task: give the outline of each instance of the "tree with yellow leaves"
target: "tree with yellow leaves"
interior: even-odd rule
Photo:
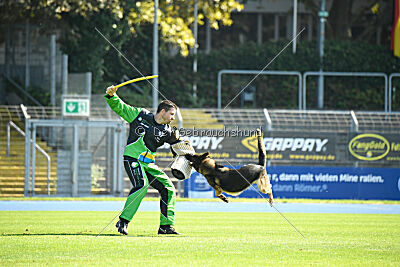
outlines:
[[[193,47],[195,42],[192,32],[190,28],[194,23],[194,1],[187,1],[181,0],[177,1],[168,0],[160,2],[158,13],[161,36],[167,42],[175,44],[179,47],[182,55],[188,55],[188,46]],[[217,0],[211,1],[203,0],[197,0],[198,10],[198,24],[203,26],[205,17],[209,20],[211,27],[217,30],[220,24],[225,26],[229,26],[233,23],[231,19],[231,11],[239,11],[243,9],[243,5],[233,0],[229,0],[221,1]],[[135,32],[135,26],[145,23],[153,23],[154,19],[154,1],[138,1],[135,8],[130,10],[128,16],[128,21],[131,26],[131,31]]]
[[[11,24],[21,22],[25,22],[28,18],[32,23],[43,22],[50,22],[54,21],[59,23],[46,23],[45,27],[54,27],[63,21],[63,16],[73,14],[84,17],[98,13],[109,12],[118,20],[127,20],[131,32],[135,33],[137,28],[144,24],[152,24],[154,21],[154,1],[148,0],[142,1],[100,0],[90,0],[86,1],[78,0],[55,0],[35,1],[21,0],[19,1],[7,1],[3,4],[1,4],[0,23],[5,24]],[[198,9],[198,24],[203,26],[205,17],[208,19],[212,28],[217,29],[220,24],[227,26],[232,25],[231,14],[232,11],[239,11],[243,9],[243,5],[233,0],[198,0],[188,1],[180,0],[174,1],[170,0],[160,1],[158,13],[159,15],[159,26],[162,39],[166,42],[176,44],[180,49],[182,55],[188,55],[188,46],[193,47],[195,41],[190,27],[194,24],[194,1],[197,1]]]

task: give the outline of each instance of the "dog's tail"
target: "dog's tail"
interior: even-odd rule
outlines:
[[[265,146],[263,140],[262,133],[260,129],[257,129],[258,146],[259,154],[259,163],[257,163],[265,168],[266,166],[266,151]]]

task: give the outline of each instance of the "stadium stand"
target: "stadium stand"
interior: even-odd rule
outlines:
[[[180,109],[181,115],[182,113],[183,124],[183,128],[190,129],[190,128],[205,129],[223,129],[224,125],[224,124],[219,122],[218,119],[213,113],[203,109],[188,109],[182,108],[184,109]],[[178,121],[176,120],[170,125],[178,127]]]
[[[368,132],[394,134],[400,133],[400,113],[369,112],[359,111],[355,112],[347,111],[316,111],[249,109],[188,109],[182,108],[181,112],[183,120],[183,128],[188,129],[194,128],[199,129],[234,129],[238,127],[242,129],[254,129],[262,126],[266,134],[270,131],[308,133],[326,133],[335,135],[338,146],[335,150],[339,160],[331,163],[323,162],[325,166],[330,165],[351,166],[355,163],[346,161],[347,155],[345,149],[350,134],[358,132]],[[11,157],[6,157],[6,124],[11,120],[24,130],[24,116],[19,106],[0,106],[0,196],[22,196],[24,187],[24,138],[18,134],[15,130],[11,129]],[[57,150],[61,147],[60,143],[49,144],[47,135],[38,130],[38,144],[51,155],[51,193],[55,195],[57,188]],[[35,194],[46,194],[47,179],[46,174],[47,169],[44,157],[37,153],[36,170],[36,181]],[[27,112],[32,118],[45,120],[57,118],[61,118],[60,107],[27,107]],[[106,142],[100,141],[88,148],[93,155],[93,162],[99,166],[106,166],[108,159],[104,147]],[[90,111],[90,120],[121,120],[118,116],[107,107],[92,107]],[[109,194],[106,175],[100,175],[92,185],[92,194]],[[157,158],[158,165],[165,170],[168,175],[172,177],[169,166],[172,154],[165,153]],[[317,163],[281,161],[276,163],[272,160],[270,165],[305,165]],[[124,181],[124,195],[128,193],[131,183],[126,175]],[[368,163],[368,166],[391,167],[386,163]],[[173,181],[177,189],[183,187],[174,177]],[[156,196],[156,190],[149,189],[148,196]],[[232,164],[241,164],[240,160],[229,159]],[[179,126],[177,120],[172,125]],[[362,167],[363,163],[357,165]],[[180,194],[184,193],[180,190]]]
[[[227,128],[232,128],[238,126],[241,128],[255,128],[266,125],[265,117],[262,109],[224,109],[220,110],[216,109],[208,109],[204,111],[208,113],[214,118],[217,118],[219,123],[223,125]]]
[[[25,148],[25,138],[18,133],[14,128],[10,128],[10,154],[7,158],[6,149],[7,144],[6,135],[7,122],[12,121],[20,128],[24,131],[23,115],[20,106],[0,106],[0,182],[0,196],[7,197],[17,197],[24,196]],[[40,195],[47,194],[47,161],[39,152],[36,161],[36,171],[35,194]],[[57,153],[52,151],[52,148],[48,146],[45,142],[38,140],[37,144],[50,155],[52,164],[50,171],[50,194],[56,194],[57,169],[55,164],[57,157]]]

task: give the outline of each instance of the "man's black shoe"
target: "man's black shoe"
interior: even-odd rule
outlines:
[[[128,223],[127,223],[124,221],[120,219],[117,223],[116,226],[118,230],[119,233],[126,235],[128,235]]]
[[[170,225],[161,225],[159,229],[158,230],[158,234],[169,234],[180,235],[180,233],[179,233]]]

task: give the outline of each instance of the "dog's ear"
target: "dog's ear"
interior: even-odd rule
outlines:
[[[191,162],[194,162],[195,160],[195,155],[187,154],[184,155],[187,160]]]
[[[203,153],[200,157],[202,160],[208,157],[209,157],[210,153],[208,152],[204,152],[206,153]]]

